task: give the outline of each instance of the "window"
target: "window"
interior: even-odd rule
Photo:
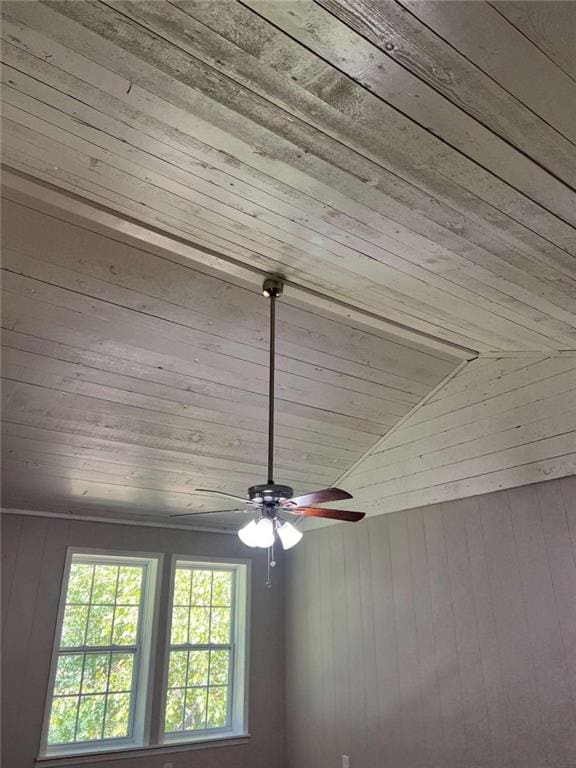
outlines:
[[[143,680],[146,670],[140,669],[143,647],[150,636],[145,627],[150,624],[150,610],[145,597],[151,590],[155,569],[153,560],[127,557],[94,556],[74,554],[69,568],[55,670],[47,734],[47,752],[70,752],[70,746],[80,747],[132,743],[139,735],[135,714],[143,694]]]
[[[174,558],[161,569],[161,557],[70,552],[64,586],[45,722],[43,755],[53,756],[153,746],[165,743],[210,740],[245,734],[245,698],[247,570],[246,563],[222,563]],[[161,611],[160,601],[162,575],[170,581],[170,604]],[[168,627],[155,632],[159,612],[168,617]],[[154,661],[164,657],[167,663],[154,665]],[[155,723],[152,712],[162,712]]]
[[[198,731],[229,727],[232,680],[230,664],[233,653],[232,631],[234,571],[230,569],[217,569],[178,563],[175,571],[165,724],[165,732]]]

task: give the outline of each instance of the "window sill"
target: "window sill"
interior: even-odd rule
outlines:
[[[79,753],[66,755],[38,757],[35,762],[36,768],[50,768],[50,766],[73,766],[103,762],[112,758],[116,760],[120,759],[137,758],[150,755],[170,754],[195,750],[234,746],[246,744],[250,739],[250,734],[225,736],[208,740],[183,743],[162,744],[143,747],[137,747],[118,750],[103,751],[87,753]]]

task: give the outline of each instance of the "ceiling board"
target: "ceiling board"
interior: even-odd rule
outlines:
[[[339,485],[352,493],[359,509],[375,515],[489,492],[574,474],[576,470],[576,357],[516,358],[512,360],[474,360],[409,416],[399,430],[392,430],[385,436],[339,480]]]
[[[281,272],[288,280],[280,308],[277,435],[278,478],[300,490],[349,480],[359,504],[374,514],[573,472],[573,352],[576,348],[576,86],[570,53],[572,17],[562,2],[441,2],[370,0],[163,2],[35,1],[2,3],[4,215],[4,502],[10,506],[154,520],[184,509],[203,510],[216,502],[190,496],[190,488],[207,484],[241,493],[260,478],[266,458],[267,306],[258,293],[262,273]]]
[[[222,508],[222,502],[193,494],[194,487],[213,487],[244,495],[248,486],[263,481],[267,447],[268,303],[256,290],[196,271],[190,262],[175,263],[6,198],[3,202],[3,503],[10,507],[88,514],[112,508],[119,514],[155,520],[183,511]],[[373,333],[357,324],[292,306],[288,297],[278,305],[276,479],[301,491],[329,485],[455,368],[458,360]],[[194,519],[194,524],[225,525],[234,522],[231,517]]]
[[[147,3],[4,3],[4,159],[9,165],[170,233],[260,269],[282,271],[293,281],[429,334],[479,351],[573,349],[576,337],[575,200],[576,157],[567,112],[576,101],[576,86],[536,48],[532,63],[562,98],[536,109],[497,71],[490,71],[462,30],[477,15],[488,35],[507,42],[507,69],[518,70],[527,40],[502,14],[484,3],[373,3],[363,0],[319,3]]]

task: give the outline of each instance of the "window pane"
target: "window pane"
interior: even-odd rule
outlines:
[[[183,687],[186,685],[186,681],[188,660],[188,651],[171,651],[169,660],[168,683],[168,688]]]
[[[82,605],[76,606],[66,605],[62,631],[61,643],[61,647],[75,647],[84,645],[88,615],[88,605]]]
[[[186,643],[188,638],[188,631],[189,609],[185,608],[175,607],[172,614],[171,639],[171,645],[177,645]]]
[[[220,650],[218,651],[211,651],[210,658],[210,685],[228,685],[229,653],[229,651]]]
[[[139,625],[145,570],[147,566],[108,557],[99,561],[95,556],[93,562],[71,562],[62,628],[60,648],[71,652],[60,653],[57,662],[48,727],[48,746],[128,737],[131,733],[132,707],[136,705],[136,655],[139,651]],[[129,646],[131,650],[116,650],[118,646]],[[184,695],[181,700],[183,717]]]
[[[141,591],[143,572],[142,567],[131,567],[125,566],[120,568],[118,587],[116,598],[117,603],[122,604],[139,605],[141,596]]]
[[[175,573],[174,596],[174,605],[186,606],[190,606],[190,596],[192,572],[192,569],[182,569],[178,568]]]
[[[130,693],[118,693],[109,695],[107,698],[104,734],[104,738],[117,738],[127,736],[129,731],[130,703]]]
[[[206,720],[206,710],[207,688],[188,688],[186,691],[186,698],[184,718],[184,730],[195,730],[205,728]]]
[[[231,605],[232,577],[232,573],[228,571],[214,571],[213,576],[212,601],[212,605],[217,606],[223,606],[227,607]]]
[[[115,612],[113,634],[112,641],[114,645],[136,645],[138,624],[138,607],[133,607],[117,606]]]
[[[92,597],[91,602],[98,604],[114,604],[115,600],[117,578],[118,572],[118,567],[111,565],[96,565],[94,569],[94,577]]]
[[[227,644],[230,639],[230,609],[226,608],[213,608],[211,618],[210,642],[214,644]]]
[[[207,728],[224,727],[227,722],[227,688],[223,687],[210,687],[208,695],[207,724]]]
[[[70,655],[66,654],[59,657],[54,688],[54,695],[78,694],[80,691],[80,684],[82,672],[83,659],[83,655]]]
[[[105,700],[105,695],[90,695],[88,696],[81,696],[79,709],[78,726],[76,736],[76,741],[87,741],[101,739],[103,728]]]
[[[166,707],[165,726],[166,732],[173,732],[183,730],[183,718],[185,694],[185,689],[174,689],[168,691]]]
[[[209,632],[210,612],[210,608],[200,608],[196,607],[191,609],[190,614],[190,619],[189,642],[192,644],[207,644],[209,641]]]
[[[208,685],[208,677],[209,651],[199,650],[201,651],[190,651],[190,657],[188,675],[188,686],[204,686]]]
[[[87,654],[85,659],[83,680],[82,681],[82,693],[104,693],[107,689],[109,662],[110,658],[108,653],[104,654]]]
[[[74,737],[78,702],[78,697],[68,697],[64,698],[54,698],[52,703],[49,727],[48,740],[50,744],[55,744],[68,743],[74,741]]]
[[[133,657],[131,654],[119,653],[112,653],[108,691],[130,691],[132,686],[133,666]]]
[[[230,673],[235,646],[232,636],[232,616],[236,586],[234,569],[183,566],[176,568],[173,587],[171,642],[167,680],[165,724],[165,732],[170,733],[229,728],[231,715],[232,681]]]
[[[67,599],[67,603],[79,603],[88,604],[90,597],[93,570],[93,566],[84,564],[72,564],[69,577]]]
[[[109,606],[99,605],[95,606],[91,605],[90,609],[86,639],[86,645],[91,646],[109,646],[111,642],[112,626],[113,622],[114,610],[113,606]]]
[[[192,604],[199,606],[209,606],[211,599],[212,570],[194,570],[192,580]]]

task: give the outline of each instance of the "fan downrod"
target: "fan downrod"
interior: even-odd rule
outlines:
[[[273,472],[274,458],[274,417],[275,395],[275,356],[276,334],[276,300],[283,294],[284,281],[283,277],[279,275],[269,275],[263,282],[262,292],[270,301],[269,349],[269,378],[268,401],[268,461],[267,486],[274,486]]]

